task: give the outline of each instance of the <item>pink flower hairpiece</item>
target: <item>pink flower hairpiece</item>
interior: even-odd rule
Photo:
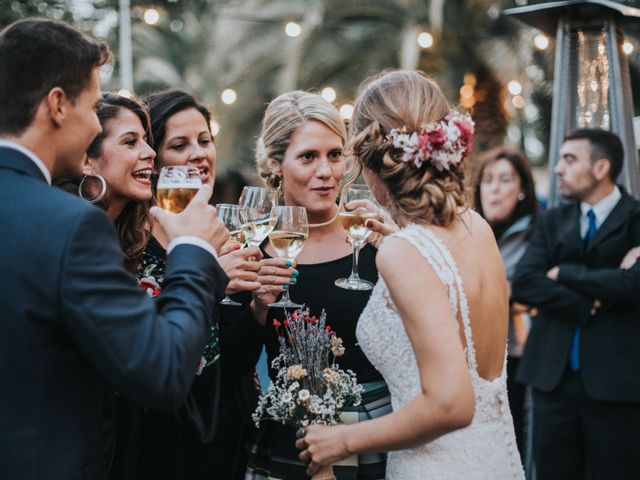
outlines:
[[[469,114],[462,114],[453,110],[440,121],[428,124],[419,131],[410,133],[406,131],[405,126],[401,129],[392,129],[387,137],[392,143],[395,148],[403,151],[402,162],[412,163],[418,168],[425,162],[430,162],[438,171],[449,170],[451,166],[460,163],[470,151],[474,133],[474,123]]]

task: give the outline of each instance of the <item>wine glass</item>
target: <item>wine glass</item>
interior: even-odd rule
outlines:
[[[163,209],[173,213],[179,213],[185,209],[188,204],[198,191],[202,184],[200,177],[199,171],[196,167],[190,166],[168,166],[162,168],[160,172],[157,187],[157,205]]]
[[[242,246],[245,244],[244,235],[242,232],[241,227],[242,223],[239,216],[239,206],[232,204],[218,204],[216,206],[218,218],[223,222],[229,231],[229,241],[239,244]],[[241,306],[242,304],[233,300],[227,295],[220,303],[224,305],[235,306]]]
[[[285,258],[293,263],[303,247],[308,235],[309,228],[306,211],[305,207],[295,206],[277,206],[274,211],[276,218],[276,222],[273,230],[269,235],[269,242],[280,258]],[[289,290],[285,290],[283,295],[280,300],[268,306],[273,307],[298,308],[303,305],[295,303],[290,299]]]
[[[241,228],[247,245],[258,247],[273,229],[276,222],[276,218],[274,213],[274,209],[277,203],[275,190],[267,188],[249,186],[245,186],[239,200],[239,214],[242,225]]]
[[[339,219],[349,238],[353,251],[352,271],[349,277],[337,279],[334,285],[349,290],[371,290],[374,284],[359,277],[358,272],[358,262],[359,250],[371,232],[366,226],[366,220],[379,218],[379,207],[372,193],[366,185],[351,185],[343,190],[340,202]]]

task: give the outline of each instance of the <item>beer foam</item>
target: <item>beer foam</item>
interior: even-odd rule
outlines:
[[[162,183],[158,182],[157,189],[196,189],[196,190],[200,189],[201,185],[192,183]]]

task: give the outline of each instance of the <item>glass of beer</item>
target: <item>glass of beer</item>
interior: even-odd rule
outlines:
[[[173,213],[179,213],[185,209],[188,204],[198,191],[202,184],[200,177],[199,171],[196,167],[188,166],[169,166],[161,168],[157,186],[157,205],[163,209]]]
[[[352,185],[345,188],[342,192],[338,217],[351,243],[353,254],[352,271],[349,277],[337,279],[334,284],[341,288],[352,290],[370,290],[374,287],[371,282],[360,278],[358,274],[358,257],[360,249],[371,232],[366,226],[366,221],[370,219],[379,220],[379,207],[372,193],[366,185]]]
[[[269,235],[269,241],[272,247],[280,258],[285,258],[293,263],[305,244],[308,234],[309,228],[306,211],[305,207],[295,206],[276,206],[275,210],[276,222],[274,228]],[[302,305],[293,302],[290,297],[289,290],[285,290],[280,300],[268,306],[273,307],[298,308]]]
[[[274,228],[276,221],[274,210],[277,204],[277,199],[275,191],[269,188],[256,187],[252,186],[245,186],[240,197],[239,204],[240,208],[239,213],[242,224],[241,229],[244,234],[245,240],[248,246],[252,246],[259,247],[264,240]]]
[[[218,218],[222,221],[230,232],[228,242],[242,246],[244,246],[245,242],[244,235],[241,229],[241,223],[239,215],[239,206],[232,204],[218,204],[216,206]],[[220,303],[224,305],[235,306],[241,306],[242,304],[233,300],[227,295]]]

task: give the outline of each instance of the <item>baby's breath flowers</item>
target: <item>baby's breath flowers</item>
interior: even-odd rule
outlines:
[[[274,319],[273,324],[279,334],[280,354],[272,361],[272,367],[278,372],[275,381],[271,383],[266,394],[261,396],[256,410],[253,415],[254,422],[259,426],[261,420],[268,418],[285,423],[292,423],[299,427],[304,427],[316,423],[332,425],[339,423],[340,410],[349,405],[358,405],[361,400],[362,387],[358,383],[355,375],[351,370],[344,371],[335,364],[336,357],[343,355],[345,351],[342,340],[335,335],[330,326],[326,325],[326,315],[324,311],[319,318],[310,315],[308,309],[303,308],[290,314],[286,312],[286,319],[281,322]]]

